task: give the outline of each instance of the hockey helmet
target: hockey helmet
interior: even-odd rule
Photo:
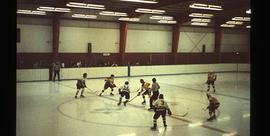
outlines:
[[[141,81],[139,82],[144,83],[144,80],[142,79],[139,80]]]
[[[163,94],[159,94],[159,98],[158,96],[159,99],[164,99],[164,95]]]
[[[111,77],[114,77],[114,74],[111,74]]]
[[[125,85],[128,85],[130,83],[127,81],[125,81]]]
[[[83,73],[83,77],[87,77],[87,73]]]
[[[156,82],[156,78],[153,78],[152,81],[155,82]]]

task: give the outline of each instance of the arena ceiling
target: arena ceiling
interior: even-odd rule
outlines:
[[[17,10],[36,10],[41,6],[47,7],[70,8],[70,12],[46,12],[46,15],[39,16],[37,15],[33,15],[17,14],[17,16],[29,16],[48,17],[52,17],[56,15],[62,18],[67,18],[71,19],[73,14],[80,14],[95,15],[98,17],[93,20],[114,21],[118,21],[119,17],[110,16],[106,16],[100,15],[100,11],[107,11],[122,12],[127,13],[126,17],[133,18],[140,18],[139,23],[143,23],[158,24],[157,20],[150,19],[150,17],[157,14],[153,14],[136,12],[134,11],[139,8],[149,9],[166,10],[161,16],[172,16],[173,20],[185,25],[191,25],[191,20],[194,18],[189,16],[192,13],[213,14],[211,21],[208,26],[219,26],[231,20],[235,17],[250,17],[250,15],[245,12],[250,9],[250,0],[147,0],[150,1],[155,1],[158,3],[152,4],[143,3],[120,1],[122,0],[17,0]],[[69,7],[66,5],[70,2],[82,3],[93,4],[104,5],[105,9],[92,9]],[[214,5],[222,6],[222,10],[210,10],[191,8],[189,6],[195,3]],[[250,24],[250,21],[244,21],[244,24],[241,25],[237,25],[237,27],[245,27]],[[81,20],[86,20],[85,18]]]

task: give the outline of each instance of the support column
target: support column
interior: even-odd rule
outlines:
[[[59,58],[58,57],[59,52],[58,54],[59,44],[59,39],[60,27],[60,23],[59,14],[55,14],[53,18],[52,33],[52,37],[53,43],[52,41],[53,45],[52,44],[53,48],[53,58],[54,60]]]
[[[215,27],[215,45],[214,50],[216,54],[219,54],[220,52],[221,40],[222,36],[222,32],[220,27]]]
[[[214,48],[214,52],[217,57],[215,57],[219,59],[215,61],[218,63],[222,62],[221,61],[221,57],[220,48],[221,44],[222,32],[220,27],[218,26],[216,26],[214,32],[215,30],[215,42],[214,40],[215,43]]]
[[[177,23],[177,24],[173,26],[172,39],[172,50],[173,60],[173,64],[176,64],[177,63],[176,59],[177,61],[177,53],[179,41],[180,31],[180,23]]]
[[[59,41],[59,35],[60,27],[59,14],[55,13],[52,19],[52,50],[53,48],[52,53],[53,54],[52,57],[53,61],[57,60],[58,58]],[[52,80],[52,75],[53,71],[51,66],[49,69],[49,80]]]
[[[123,66],[125,58],[125,54],[126,42],[128,27],[128,23],[126,22],[120,22],[120,41],[119,45],[121,46],[119,48],[120,52],[119,50],[120,56],[120,62]]]

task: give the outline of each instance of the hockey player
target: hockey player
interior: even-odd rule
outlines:
[[[84,97],[83,93],[84,91],[85,86],[86,87],[87,73],[83,73],[83,78],[78,80],[77,81],[76,88],[77,86],[77,91],[75,95],[75,98],[77,98],[77,96],[80,90],[81,90],[81,94],[80,97]]]
[[[161,115],[163,120],[163,124],[166,130],[167,126],[166,121],[166,113],[167,111],[169,115],[172,115],[172,113],[170,109],[167,104],[168,103],[164,101],[164,97],[163,94],[161,94],[157,97],[159,98],[153,103],[154,109],[154,113],[155,111],[153,118],[153,127],[151,127],[151,130],[156,130],[157,128],[157,120],[160,116]]]
[[[210,71],[212,72],[208,72],[208,77],[206,83],[208,86],[207,92],[208,91],[210,90],[210,86],[211,84],[214,90],[214,93],[216,91],[215,88],[214,82],[216,81],[217,77],[217,76],[214,72]]]
[[[207,108],[205,109],[209,109],[209,112],[210,118],[206,119],[209,121],[216,118],[215,112],[217,108],[218,110],[218,108],[220,105],[219,101],[214,97],[207,93],[207,97],[209,101],[209,104]]]
[[[111,76],[106,78],[105,81],[104,88],[100,94],[98,95],[101,96],[104,91],[108,88],[110,87],[111,88],[111,92],[110,95],[112,96],[115,94],[111,93],[113,92],[113,88],[117,86],[114,84],[114,76],[112,73]]]
[[[123,86],[118,89],[120,96],[118,104],[117,103],[118,106],[121,105],[122,99],[125,95],[125,99],[126,99],[123,103],[125,107],[127,105],[125,104],[129,101],[130,97],[130,94],[129,83],[130,82],[126,81],[125,82],[124,86]]]
[[[143,100],[142,104],[145,105],[146,103],[145,99],[145,95],[148,95],[150,99],[150,92],[151,94],[150,90],[149,85],[150,87],[150,83],[145,82],[143,79],[140,79],[140,83],[143,84],[141,86],[141,90],[137,95],[138,97],[141,93],[142,94]]]
[[[156,78],[153,78],[152,80],[153,84],[152,82],[152,86],[150,90],[151,92],[152,90],[152,95],[151,95],[149,103],[150,103],[150,108],[147,110],[152,110],[153,108],[153,103],[152,105],[153,101],[154,101],[158,99],[159,91],[158,89],[160,89],[160,87],[158,83],[156,82]]]

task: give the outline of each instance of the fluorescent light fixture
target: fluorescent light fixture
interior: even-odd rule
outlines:
[[[72,2],[68,2],[70,3],[66,4],[66,6],[71,7],[81,8],[94,9],[99,9],[104,10],[105,8],[105,6],[104,5],[92,4],[82,3]]]
[[[191,25],[203,26],[207,26],[209,24],[207,23],[202,22],[204,23],[201,22],[192,22]]]
[[[100,15],[113,16],[127,16],[127,13],[121,12],[105,11],[103,11],[99,13]]]
[[[226,24],[229,24],[240,25],[244,23],[241,21],[227,21]]]
[[[40,15],[46,15],[46,12],[42,11],[38,11],[32,10],[34,11],[28,10],[17,10],[17,13],[20,14],[27,14]]]
[[[206,22],[208,23],[212,20],[208,19],[198,18],[194,18],[190,21],[195,22]]]
[[[144,3],[148,3],[150,4],[159,3],[155,0],[120,0],[120,1],[133,2]]]
[[[125,17],[121,17],[117,20],[124,21],[138,22],[140,19],[138,18],[129,18]]]
[[[249,17],[235,17],[233,18],[232,19],[232,20],[237,21],[250,21],[251,18]]]
[[[165,13],[165,10],[162,10],[150,9],[138,8],[134,11],[137,12],[144,13],[157,14],[161,14]]]
[[[213,14],[208,14],[196,13],[192,13],[188,15],[191,17],[195,17],[206,18],[212,18],[213,16]]]
[[[251,14],[251,9],[250,9],[246,11],[247,14]]]
[[[158,23],[169,24],[176,24],[177,22],[178,21],[166,20],[159,20]]]
[[[73,14],[72,17],[77,18],[82,18],[91,19],[95,19],[98,17],[96,15],[92,15],[80,14]]]
[[[37,8],[37,10],[45,11],[58,12],[70,12],[72,11],[68,8],[59,8],[51,7],[47,7],[39,6],[41,7]]]
[[[192,3],[194,4],[188,6],[191,8],[199,9],[214,10],[223,10],[221,6],[215,5],[211,5],[196,3]]]
[[[203,124],[200,120],[200,122],[192,123],[189,124],[189,127],[193,127],[200,126]]]
[[[173,20],[173,17],[169,16],[151,16],[150,19],[159,20]]]
[[[235,25],[230,24],[232,25],[228,24],[223,24],[219,26],[224,27],[235,27]]]
[[[247,28],[251,28],[251,26],[249,25],[247,26],[245,27]]]

